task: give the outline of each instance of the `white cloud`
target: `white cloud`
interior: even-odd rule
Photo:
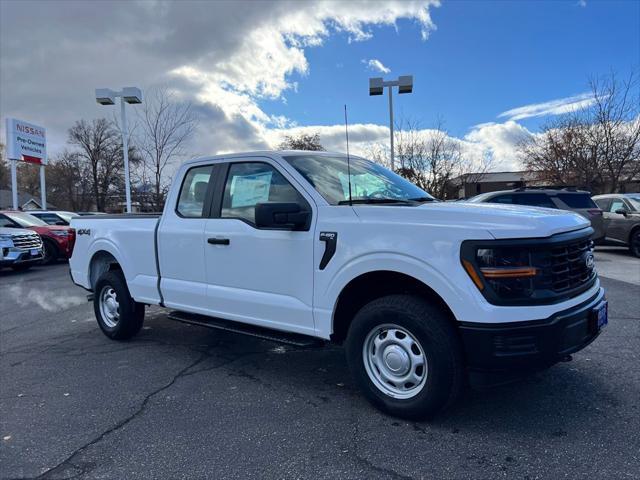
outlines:
[[[93,4],[61,0],[56,2],[0,2],[0,79],[1,115],[25,118],[47,126],[52,155],[64,145],[67,129],[78,119],[112,115],[114,111],[96,106],[92,98],[93,88],[105,86],[114,88],[131,84],[147,89],[159,85],[167,86],[181,98],[192,101],[203,116],[194,151],[204,154],[266,146],[270,128],[282,129],[294,126],[293,119],[270,115],[259,106],[262,99],[285,99],[286,93],[296,91],[295,76],[309,76],[307,49],[320,47],[328,37],[337,33],[346,34],[349,41],[364,41],[371,37],[374,27],[387,26],[396,27],[400,19],[414,21],[419,27],[424,40],[434,28],[429,9],[440,4],[438,0],[383,0],[372,2],[342,2],[323,0],[300,2],[261,1],[207,2],[193,1],[169,2],[110,2],[98,18]],[[30,30],[29,51],[25,53],[22,33],[35,23],[42,26],[36,30]],[[139,29],[139,18],[144,18],[145,29]],[[117,51],[117,55],[104,54]]]
[[[489,154],[492,159],[491,170],[495,171],[518,170],[522,168],[522,163],[518,153],[518,144],[533,134],[530,131],[518,123],[512,120],[509,120],[503,123],[495,123],[491,122],[477,125],[473,127],[469,133],[464,136],[465,146],[473,153],[483,155]]]
[[[380,60],[376,59],[370,59],[368,60],[364,59],[363,58],[362,63],[366,65],[370,70],[378,72],[387,74],[391,72],[391,70],[383,64]]]
[[[588,92],[577,95],[540,103],[527,105],[506,111],[498,115],[498,118],[507,118],[510,120],[519,120],[533,117],[537,117],[547,115],[558,115],[571,112],[592,105],[595,101],[592,93]]]
[[[581,7],[583,8],[587,6],[587,1],[585,0],[578,0],[576,4],[576,5]]]

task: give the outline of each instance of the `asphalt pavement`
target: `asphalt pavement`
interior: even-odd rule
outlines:
[[[609,325],[598,339],[572,359],[521,382],[484,391],[471,391],[451,411],[431,422],[408,422],[380,414],[355,390],[340,347],[298,349],[252,338],[172,322],[157,308],[148,309],[144,330],[130,342],[110,342],[99,330],[85,292],[71,283],[67,265],[61,264],[20,273],[0,271],[0,477],[5,478],[102,478],[106,479],[161,478],[401,478],[640,479],[640,287],[634,282],[640,263],[621,249],[597,252],[597,263],[610,303]],[[622,272],[615,264],[616,255],[626,262]]]

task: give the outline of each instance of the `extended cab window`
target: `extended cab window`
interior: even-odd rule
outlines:
[[[212,165],[196,167],[190,169],[185,176],[180,192],[177,208],[176,210],[180,216],[191,218],[202,218],[204,215],[205,198],[212,172]]]
[[[294,187],[274,168],[268,164],[259,162],[231,163],[225,186],[221,212],[221,218],[237,218],[255,224],[255,207],[257,203],[275,202],[298,203],[302,205],[307,205],[306,201]]]

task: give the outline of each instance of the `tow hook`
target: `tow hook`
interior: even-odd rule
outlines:
[[[572,355],[566,355],[559,360],[562,362],[571,362],[573,359]]]

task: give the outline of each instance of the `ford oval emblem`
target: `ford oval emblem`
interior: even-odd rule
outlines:
[[[595,265],[595,262],[593,254],[588,254],[585,258],[585,264],[588,269],[593,269]]]

